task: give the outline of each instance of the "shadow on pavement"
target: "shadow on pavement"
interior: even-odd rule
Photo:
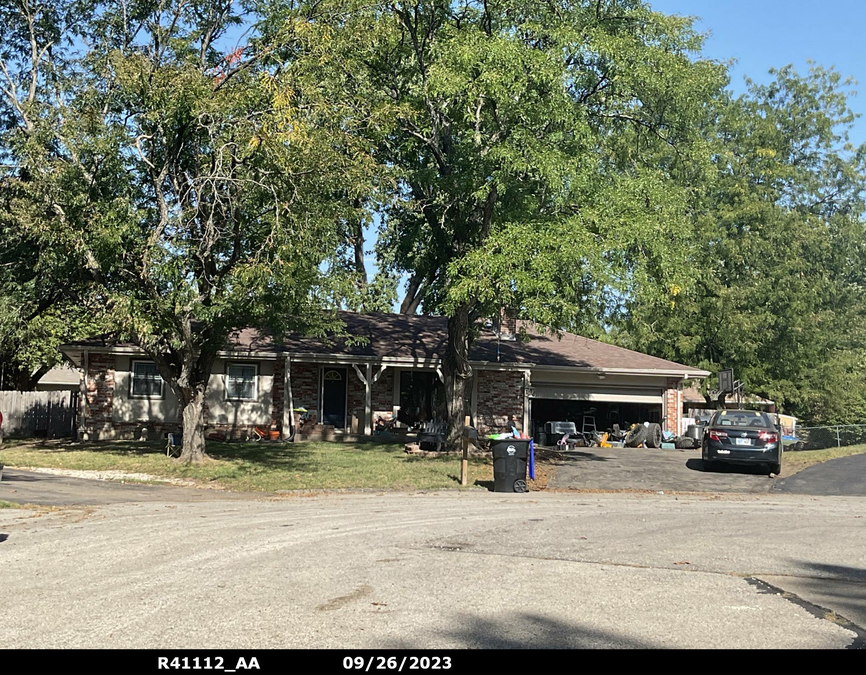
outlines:
[[[766,468],[760,465],[744,465],[720,463],[709,465],[699,458],[691,458],[686,461],[685,466],[691,470],[706,473],[731,474],[736,474],[766,476],[767,471]]]
[[[579,625],[532,614],[520,614],[501,620],[480,619],[476,616],[463,616],[465,624],[471,624],[471,628],[443,631],[442,636],[467,648],[498,649],[564,649],[587,648],[620,648],[645,649],[655,646],[613,632]],[[409,645],[405,644],[400,646],[406,649]]]

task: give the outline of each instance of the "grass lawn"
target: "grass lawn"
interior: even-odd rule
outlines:
[[[3,500],[0,500],[0,509],[14,508],[18,508],[21,506],[18,504],[14,503]]]
[[[49,468],[144,473],[160,477],[184,479],[234,490],[275,492],[280,490],[364,488],[408,490],[459,487],[460,457],[419,458],[404,454],[402,445],[376,443],[362,444],[311,442],[294,444],[272,443],[223,443],[208,441],[207,451],[211,459],[200,465],[186,465],[166,456],[163,444],[135,442],[113,442],[84,444],[7,441],[0,448],[0,461],[10,467],[25,468]],[[492,460],[485,458],[470,458],[470,483],[487,487],[492,480]]]
[[[782,477],[786,477],[802,470],[810,466],[841,457],[857,454],[866,453],[866,444],[845,446],[845,447],[803,451],[786,451],[783,455],[783,460]]]

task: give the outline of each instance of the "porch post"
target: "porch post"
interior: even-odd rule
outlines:
[[[395,421],[398,417],[400,406],[400,379],[402,370],[398,368],[393,368],[393,384],[392,407],[392,416]]]
[[[364,435],[368,436],[372,435],[372,428],[373,424],[372,419],[372,391],[373,377],[372,364],[367,362],[366,366],[365,389],[365,424]]]
[[[478,368],[473,368],[471,399],[471,407],[470,411],[471,415],[471,425],[477,428],[478,426],[477,414],[478,392]]]
[[[293,399],[291,383],[291,356],[287,354],[285,358],[284,371],[284,394],[283,405],[282,428],[282,440],[288,440],[291,436],[291,430],[294,424],[293,413]]]
[[[523,430],[529,437],[533,436],[529,428],[531,422],[530,417],[530,402],[529,391],[531,384],[531,375],[529,370],[524,370],[523,403]]]
[[[82,373],[79,384],[78,421],[78,441],[88,440],[86,436],[87,385],[87,381],[89,366],[89,351],[84,348],[82,356]]]

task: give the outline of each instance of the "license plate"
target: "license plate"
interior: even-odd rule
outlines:
[[[750,446],[751,444],[751,439],[749,438],[736,438],[735,440],[735,444],[739,446]]]

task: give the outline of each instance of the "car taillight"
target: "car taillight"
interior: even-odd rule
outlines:
[[[773,432],[761,432],[759,435],[759,439],[765,442],[770,443],[775,443],[779,441],[779,437],[777,433]]]
[[[727,432],[715,430],[709,430],[709,436],[711,440],[714,440],[718,441],[729,438]]]

